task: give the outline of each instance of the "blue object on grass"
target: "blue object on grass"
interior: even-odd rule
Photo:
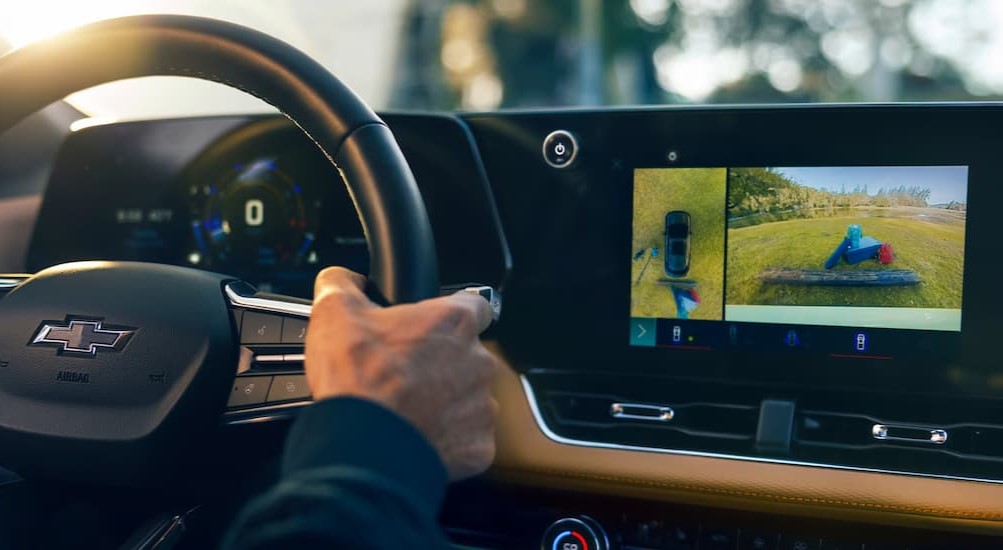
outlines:
[[[871,237],[861,237],[857,246],[850,246],[846,251],[845,257],[847,262],[852,265],[876,257],[882,244],[880,241]]]
[[[850,246],[850,239],[848,235],[834,251],[830,257],[826,261],[824,265],[825,269],[831,269],[836,266],[847,250]]]

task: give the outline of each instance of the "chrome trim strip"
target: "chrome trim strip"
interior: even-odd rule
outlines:
[[[289,362],[305,362],[305,354],[299,353],[301,354],[283,354],[283,361],[288,363]]]
[[[224,291],[227,298],[232,305],[251,310],[282,314],[309,318],[312,311],[312,305],[292,302],[288,302],[251,296],[246,296],[239,293],[235,290],[234,285],[231,283],[224,286]]]
[[[734,460],[794,466],[815,467],[869,473],[888,474],[959,481],[979,482],[1003,485],[1002,480],[901,471],[799,461],[695,451],[637,446],[579,440],[563,437],[553,432],[545,422],[539,409],[532,386],[525,375],[520,375],[520,380],[532,414],[538,427],[545,437],[559,444],[574,446],[614,450],[642,452]]]
[[[298,401],[238,410],[228,411],[223,414],[224,425],[233,425],[252,424],[277,420],[291,418],[293,412],[312,403],[312,401]]]
[[[0,292],[12,290],[20,285],[29,279],[29,276],[17,276],[5,275],[0,277]]]
[[[285,361],[284,355],[280,354],[275,354],[273,355],[257,355],[252,358],[255,363],[281,363]]]
[[[251,310],[310,318],[312,311],[312,305],[264,298],[242,294],[237,289],[239,283],[229,283],[224,286],[224,292],[231,305]],[[493,320],[498,321],[501,315],[502,299],[500,292],[489,286],[475,286],[456,290],[483,296],[492,307]],[[482,293],[491,293],[487,298]],[[240,287],[248,285],[239,282]]]

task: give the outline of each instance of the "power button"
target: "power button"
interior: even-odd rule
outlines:
[[[547,135],[543,143],[543,156],[545,161],[551,166],[555,168],[566,168],[572,165],[576,159],[579,147],[576,139],[571,133],[565,130],[556,130]]]

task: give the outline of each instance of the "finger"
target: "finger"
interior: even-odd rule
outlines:
[[[440,298],[459,308],[469,315],[473,321],[471,325],[475,334],[480,334],[490,326],[493,320],[493,311],[487,300],[480,296],[465,291],[462,291]]]
[[[319,273],[315,281],[314,300],[318,300],[327,294],[338,294],[348,302],[359,306],[372,304],[366,296],[364,290],[367,281],[365,277],[357,273],[341,267],[327,267]]]

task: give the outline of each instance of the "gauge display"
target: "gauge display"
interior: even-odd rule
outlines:
[[[279,167],[274,158],[260,158],[246,163],[238,163],[218,181],[192,182],[189,188],[195,249],[189,255],[189,263],[208,267],[225,266],[233,269],[293,267],[316,262],[315,242],[321,200],[307,195],[302,186]]]

